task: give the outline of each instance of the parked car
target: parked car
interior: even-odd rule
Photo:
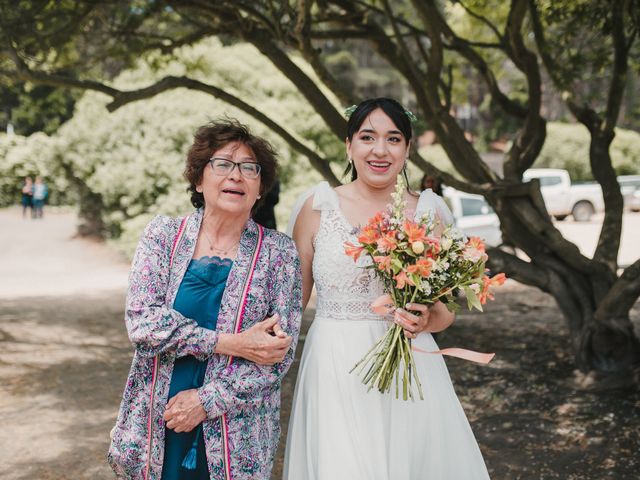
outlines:
[[[626,175],[617,177],[618,182],[623,196],[625,209],[626,208],[632,211],[640,211],[640,175]]]
[[[568,171],[561,169],[543,169],[530,169],[524,172],[523,180],[528,181],[538,179],[540,183],[540,190],[546,206],[548,213],[557,219],[562,220],[571,214],[575,220],[580,222],[589,221],[594,213],[604,211],[604,204],[601,187],[598,183],[572,184]]]
[[[463,192],[450,187],[443,188],[443,196],[445,200],[452,212],[456,222],[456,227],[462,231],[466,236],[476,236],[482,238],[488,246],[499,246],[502,242],[502,238],[499,219],[491,207],[482,196]]]

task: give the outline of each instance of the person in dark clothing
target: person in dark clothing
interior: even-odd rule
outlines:
[[[442,188],[442,184],[441,180],[437,177],[429,174],[425,174],[422,179],[421,184],[421,191],[429,188],[436,194],[442,197],[443,193]]]
[[[279,201],[279,180],[276,180],[273,186],[266,194],[264,199],[253,214],[253,220],[257,223],[267,228],[273,229],[277,229],[274,208]]]

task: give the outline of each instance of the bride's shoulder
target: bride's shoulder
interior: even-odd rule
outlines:
[[[450,210],[443,198],[438,195],[428,188],[421,192],[417,202],[417,205],[415,210],[417,215],[421,215],[427,213],[433,214],[446,224],[452,224],[455,222]]]
[[[292,211],[287,231],[288,235],[293,235],[294,228],[299,228],[302,224],[307,229],[317,230],[321,211],[326,210],[331,210],[337,208],[339,204],[337,195],[335,191],[328,182],[324,181],[312,187],[300,195],[297,200]]]

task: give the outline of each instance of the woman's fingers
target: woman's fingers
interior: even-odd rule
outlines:
[[[266,332],[273,332],[277,337],[282,338],[288,337],[286,333],[282,328],[279,322],[280,320],[280,314],[276,313],[270,317],[267,317],[264,321],[260,322],[264,328]]]
[[[427,306],[420,304],[407,304],[406,308],[419,312],[418,315],[409,312],[401,308],[397,308],[395,316],[395,322],[403,328],[408,339],[409,338],[416,338],[418,334],[426,329],[429,321],[429,311]]]
[[[167,407],[163,416],[166,423],[166,427],[177,432],[187,432],[192,430],[206,418],[206,413],[202,407],[196,389],[181,391],[172,398],[175,400],[171,408]]]
[[[421,313],[423,313],[427,312],[429,308],[427,305],[415,303],[410,303],[405,305],[405,309],[406,308],[410,310],[417,311]]]
[[[287,336],[286,332],[283,330],[280,324],[281,323],[275,323],[275,324],[273,327],[273,331],[276,336],[280,338],[286,338]]]

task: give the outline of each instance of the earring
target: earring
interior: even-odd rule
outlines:
[[[353,164],[353,160],[349,155],[348,160],[348,162],[351,164]]]
[[[257,195],[257,199],[261,199],[262,198],[261,195]]]

